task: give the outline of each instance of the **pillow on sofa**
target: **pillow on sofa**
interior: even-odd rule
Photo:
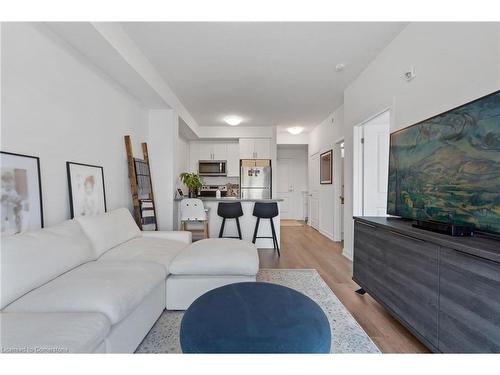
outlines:
[[[90,240],[94,249],[96,257],[100,257],[105,252],[112,248],[132,239],[141,236],[141,232],[127,208],[121,208],[104,214],[93,216],[83,216],[76,218],[83,230]]]
[[[42,285],[64,273],[82,264],[96,259],[90,243],[78,224],[73,220],[69,220],[55,226],[40,230],[1,238],[0,263],[0,310],[7,305],[28,292]]]

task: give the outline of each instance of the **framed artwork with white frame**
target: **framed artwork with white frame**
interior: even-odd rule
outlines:
[[[93,165],[71,162],[67,162],[67,172],[69,192],[70,204],[71,218],[82,216],[91,216],[101,214],[106,212],[106,202],[103,167]]]
[[[38,157],[1,151],[0,153],[1,175],[1,236],[7,236],[43,228],[43,211],[40,166],[40,161]]]
[[[332,184],[332,170],[333,152],[334,151],[330,150],[326,152],[325,152],[320,155],[320,184]]]

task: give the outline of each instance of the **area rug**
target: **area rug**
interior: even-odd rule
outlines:
[[[327,316],[330,324],[332,338],[331,353],[381,353],[377,347],[323,280],[315,269],[261,269],[256,277],[258,281],[274,283],[292,288],[306,295],[315,301],[323,310]],[[180,325],[184,311],[169,311],[165,310],[143,341],[136,350],[137,353],[181,353],[179,337]]]

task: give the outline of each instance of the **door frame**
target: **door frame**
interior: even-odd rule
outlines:
[[[333,216],[334,214],[333,223],[333,241],[342,241],[342,221],[344,221],[345,213],[345,205],[344,208],[344,215],[342,215],[342,206],[340,196],[342,187],[341,174],[342,163],[344,167],[344,190],[345,188],[345,153],[343,159],[341,156],[341,144],[344,143],[344,153],[345,151],[345,140],[343,136],[334,142],[333,149],[333,182],[334,186],[333,193],[334,209]],[[344,193],[344,203],[345,201],[345,191]]]
[[[282,194],[286,194],[288,195],[287,200],[288,198],[288,216],[293,216],[293,220],[295,220],[295,202],[289,198],[291,193],[289,189],[285,192],[280,192],[279,189],[280,167],[280,160],[283,160],[292,161],[291,163],[293,166],[293,158],[288,158],[284,157],[286,158],[277,158],[276,161],[276,171],[277,181],[276,194],[277,198],[280,198],[280,193]],[[290,177],[291,168],[289,167],[288,174],[289,180],[291,176]],[[288,218],[284,218],[280,213],[280,218],[282,219],[286,219]],[[290,185],[290,180],[288,185],[287,189]],[[283,203],[283,201],[281,205],[282,207]]]
[[[363,148],[362,144],[363,132],[363,126],[374,119],[389,111],[389,133],[392,125],[394,122],[393,115],[394,117],[394,108],[393,107],[387,107],[354,126],[353,133],[353,207],[353,216],[362,216],[363,214],[364,199],[363,188]]]
[[[316,176],[318,179],[318,194],[320,193],[319,188],[320,188],[319,179],[319,168],[320,152],[317,152],[309,156],[308,171],[310,179],[308,185],[309,196],[308,203],[308,225],[315,230],[319,231],[319,216],[320,218],[319,209],[319,205],[318,206],[318,210],[317,227],[314,227],[312,223],[313,222],[312,217],[312,202],[313,192],[315,184],[314,177],[314,168],[317,167],[318,169],[318,176]],[[319,197],[317,197],[318,203],[319,203]],[[317,159],[314,161],[315,157]],[[316,161],[316,166],[314,165]]]

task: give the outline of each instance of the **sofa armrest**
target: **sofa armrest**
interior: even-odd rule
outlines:
[[[192,233],[188,231],[142,231],[142,235],[145,237],[152,237],[156,238],[167,239],[182,242],[187,244],[191,244],[192,240]]]

